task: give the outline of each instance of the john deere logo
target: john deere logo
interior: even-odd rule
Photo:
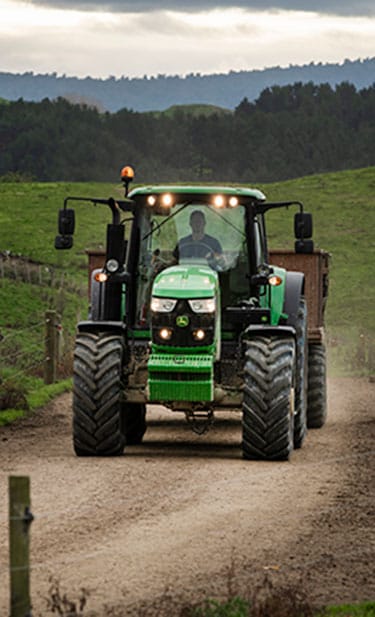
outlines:
[[[189,317],[186,315],[181,315],[183,316],[178,316],[176,319],[176,325],[179,327],[187,327],[189,323]]]

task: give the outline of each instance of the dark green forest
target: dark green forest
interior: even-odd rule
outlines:
[[[244,98],[231,113],[213,108],[210,113],[200,108],[177,106],[167,113],[136,112],[126,109],[113,113],[101,113],[94,107],[73,104],[62,98],[52,101],[46,99],[37,103],[20,101],[0,104],[0,180],[28,178],[40,181],[117,181],[120,167],[131,163],[136,169],[138,182],[264,182],[282,180],[309,174],[370,166],[375,164],[375,85],[357,91],[354,85],[344,82],[334,88],[328,84],[298,83],[287,86],[266,88],[253,103]]]

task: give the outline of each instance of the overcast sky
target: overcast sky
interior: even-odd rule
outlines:
[[[318,62],[342,62],[346,59],[375,57],[375,0],[256,0],[244,1],[184,0],[155,2],[151,0],[130,1],[112,0],[105,2],[93,0],[0,0],[0,71],[46,73],[99,77],[155,75],[159,74],[182,75],[198,72],[204,74]]]

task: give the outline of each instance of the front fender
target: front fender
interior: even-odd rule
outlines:
[[[109,332],[109,331],[114,332],[121,334],[125,333],[127,328],[125,323],[120,321],[100,320],[86,320],[78,323],[77,327],[79,332]]]
[[[290,336],[295,337],[296,333],[294,326],[277,326],[267,325],[263,326],[258,324],[247,326],[247,328],[242,336],[243,341],[249,339],[255,336]]]

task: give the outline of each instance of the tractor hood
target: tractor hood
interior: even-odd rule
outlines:
[[[210,298],[216,296],[218,289],[218,277],[217,273],[207,266],[187,265],[180,265],[170,267],[162,271],[155,279],[153,286],[153,295],[159,297],[176,298],[180,299],[187,298],[191,299],[198,298]]]

